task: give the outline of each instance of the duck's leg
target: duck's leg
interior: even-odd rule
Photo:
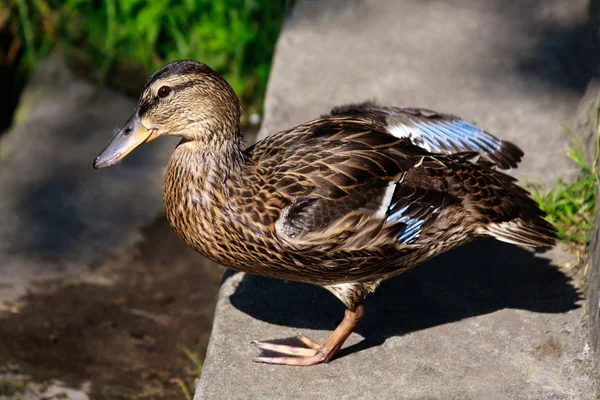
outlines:
[[[332,334],[321,344],[315,342],[303,335],[299,334],[296,337],[284,339],[264,341],[256,341],[252,343],[262,350],[259,356],[255,357],[253,361],[273,364],[305,366],[329,362],[350,335],[364,314],[364,306],[360,304],[353,309],[346,309],[344,318]],[[289,344],[295,342],[296,345]]]

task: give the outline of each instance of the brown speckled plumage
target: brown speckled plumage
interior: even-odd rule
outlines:
[[[394,276],[434,256],[482,236],[493,236],[505,241],[527,245],[552,245],[555,238],[554,228],[542,219],[543,213],[513,178],[496,169],[515,167],[523,154],[515,145],[498,139],[455,117],[427,110],[387,107],[366,103],[339,107],[317,119],[270,136],[246,150],[242,148],[239,127],[240,108],[237,99],[225,81],[203,64],[187,61],[167,65],[151,77],[136,112],[144,126],[159,134],[170,134],[183,137],[168,163],[164,192],[167,219],[187,244],[203,255],[225,266],[264,276],[313,283],[328,289],[342,301],[349,310],[344,321],[322,346],[300,336],[300,346],[278,347],[270,342],[258,342],[257,347],[278,354],[282,357],[260,356],[258,361],[297,365],[307,365],[329,360],[347,337],[362,314],[362,300],[383,280]],[[162,100],[156,94],[157,87],[169,84],[172,89],[171,97]]]

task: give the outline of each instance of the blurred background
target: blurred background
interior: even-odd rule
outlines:
[[[2,87],[10,90],[3,99],[1,130],[9,126],[18,97],[29,75],[40,61],[53,51],[61,51],[75,71],[87,80],[116,89],[137,97],[147,75],[171,60],[184,59],[202,60],[224,76],[242,100],[247,115],[261,110],[274,47],[286,12],[293,4],[286,0],[266,2],[255,0],[185,0],[148,2],[140,0],[106,0],[96,1],[74,0],[59,1],[47,0],[5,0],[0,7],[0,32]]]
[[[180,0],[160,1],[128,0],[9,0],[0,2],[0,137],[1,181],[0,232],[0,376],[0,398],[38,398],[68,391],[64,386],[83,389],[95,398],[186,398],[193,389],[206,351],[222,268],[207,262],[185,246],[163,219],[161,200],[162,173],[173,142],[143,152],[118,171],[94,174],[90,164],[114,131],[130,114],[148,76],[166,62],[179,59],[202,60],[224,76],[240,97],[244,110],[243,127],[251,141],[258,128],[274,48],[286,14],[291,10],[292,1],[226,0]],[[44,283],[32,288],[40,278]]]

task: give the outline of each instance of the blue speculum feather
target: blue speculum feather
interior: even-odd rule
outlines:
[[[401,215],[408,209],[408,205],[395,212],[389,215],[386,220],[389,222],[396,221],[403,223],[405,225],[402,230],[397,239],[399,242],[407,243],[414,239],[418,238],[422,226],[424,222],[423,220],[414,219],[408,216]]]
[[[500,148],[501,141],[491,136],[474,125],[461,120],[455,120],[436,123],[417,122],[413,125],[423,133],[417,139],[429,146],[432,152],[441,151],[451,149],[466,150],[475,150],[481,152],[492,152]],[[403,224],[402,228],[397,238],[398,242],[408,243],[418,238],[420,234],[425,221],[420,219],[404,215],[410,206],[406,205],[388,215],[387,222],[398,222]],[[391,204],[388,210],[392,210],[396,207],[397,203]],[[401,180],[397,183],[401,184]]]
[[[497,139],[492,137],[474,126],[463,121],[456,121],[455,124],[457,132],[459,132],[463,134],[465,138],[468,138],[471,143],[478,146],[478,149],[482,150],[493,150],[497,148],[501,145],[501,141]],[[489,147],[486,149],[480,147],[481,144],[487,145]]]
[[[415,126],[425,134],[421,138],[433,151],[437,151],[441,150],[440,145],[450,148],[456,147],[468,150],[464,143],[469,142],[472,149],[483,152],[497,150],[501,144],[500,140],[492,137],[475,126],[459,119],[451,122],[445,122],[437,124],[423,123],[415,123]]]
[[[420,220],[409,220],[407,225],[399,236],[397,240],[404,243],[408,243],[414,239],[418,238],[419,234],[420,234],[422,225],[423,225],[424,221]]]
[[[427,134],[423,136],[423,140],[434,150],[439,148],[440,143],[447,147],[452,147],[450,142],[448,138],[450,132],[442,133],[432,128],[434,127],[428,124],[417,123],[416,126],[422,131]]]

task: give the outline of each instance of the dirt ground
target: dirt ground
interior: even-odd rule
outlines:
[[[18,308],[0,311],[0,364],[27,374],[36,382],[60,380],[74,389],[88,384],[90,397],[94,399],[160,399],[183,398],[182,383],[193,393],[196,366],[182,348],[186,348],[203,360],[209,338],[219,284],[224,269],[204,259],[186,246],[162,216],[144,232],[145,239],[137,248],[112,258],[95,267],[93,283],[55,283],[60,289],[29,293]]]

